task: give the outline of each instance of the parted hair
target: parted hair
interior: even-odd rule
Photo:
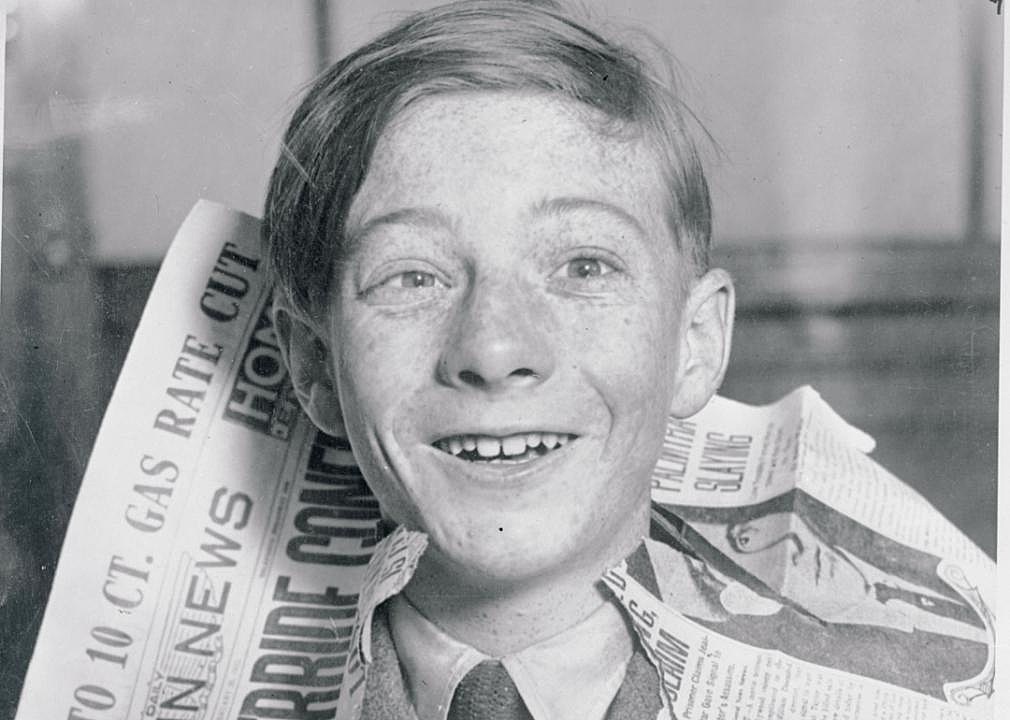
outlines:
[[[698,275],[707,269],[711,226],[710,196],[693,133],[699,126],[674,90],[671,71],[665,81],[640,55],[588,28],[553,0],[463,0],[418,12],[331,66],[314,81],[292,116],[267,191],[262,229],[263,246],[276,284],[294,310],[308,320],[325,317],[332,280],[342,258],[345,219],[354,197],[363,182],[379,136],[399,112],[416,100],[444,93],[502,91],[554,94],[592,109],[585,117],[598,123],[600,131],[642,137],[655,151],[669,194],[667,221],[673,240]]]

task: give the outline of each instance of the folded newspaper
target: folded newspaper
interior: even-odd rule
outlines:
[[[183,225],[163,264],[105,417],[77,500],[17,714],[18,720],[130,718],[355,719],[363,684],[358,609],[398,591],[423,548],[423,536],[403,530],[381,537],[378,505],[363,481],[346,438],[321,434],[302,415],[292,394],[273,329],[256,219],[201,201]],[[640,640],[659,671],[666,714],[685,720],[764,718],[903,719],[993,717],[994,563],[920,496],[869,458],[873,440],[844,422],[812,389],[804,387],[769,406],[753,407],[718,397],[691,420],[671,420],[653,478],[653,561],[671,563],[697,593],[681,604],[676,583],[654,595],[624,564],[606,573],[605,582],[633,613]]]

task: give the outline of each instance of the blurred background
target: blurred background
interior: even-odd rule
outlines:
[[[600,22],[647,30],[678,57],[684,96],[720,146],[708,165],[714,198],[716,260],[738,279],[739,305],[733,362],[722,393],[751,403],[770,402],[800,384],[812,384],[844,417],[878,439],[877,460],[924,494],[990,554],[995,554],[998,245],[1003,20],[986,0],[858,0],[846,3],[644,0],[579,3]],[[436,3],[399,0],[231,0],[227,1],[8,0],[3,206],[0,378],[0,718],[12,713],[70,512],[104,408],[164,251],[191,205],[202,196],[257,215],[282,131],[301,88],[325,65],[412,10]]]

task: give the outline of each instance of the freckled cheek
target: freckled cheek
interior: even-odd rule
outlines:
[[[675,366],[674,344],[671,339],[672,328],[667,329],[664,323],[649,314],[630,310],[626,312],[582,318],[577,332],[571,333],[569,342],[573,364],[577,364],[598,381],[607,385],[623,388],[623,396],[648,396],[654,394],[672,373]]]
[[[371,425],[377,424],[431,383],[434,376],[434,368],[437,363],[435,333],[423,323],[396,321],[371,316],[347,322],[334,334],[340,344],[338,369],[341,383],[341,396],[348,402],[356,404],[360,416]]]
[[[672,397],[674,366],[666,357],[671,343],[662,322],[652,313],[631,311],[617,315],[600,324],[598,334],[587,340],[583,335],[581,353],[585,374],[606,406],[610,417],[608,449],[618,457],[635,456],[650,456],[657,452]]]

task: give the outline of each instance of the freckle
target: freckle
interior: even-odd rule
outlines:
[[[623,319],[625,326],[630,325],[630,318],[626,317]]]

